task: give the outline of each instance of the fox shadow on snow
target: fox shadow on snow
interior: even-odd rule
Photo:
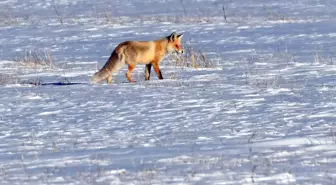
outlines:
[[[61,82],[51,82],[49,83],[42,83],[39,85],[44,86],[63,86],[78,85],[87,84],[89,83],[74,82],[65,83]]]

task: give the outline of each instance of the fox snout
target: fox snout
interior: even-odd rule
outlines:
[[[180,50],[174,50],[170,53],[180,54],[183,54],[183,50],[182,49]]]
[[[183,49],[174,49],[170,52],[172,53],[181,54],[183,54],[184,50],[183,52]]]
[[[183,50],[181,46],[180,45],[176,45],[175,52],[179,54],[183,54]]]
[[[167,51],[170,53],[183,54],[184,52],[182,48],[173,48],[172,46],[168,46]]]

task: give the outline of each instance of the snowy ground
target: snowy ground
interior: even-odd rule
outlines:
[[[164,0],[160,1],[146,0],[111,1],[67,0],[44,1],[30,0],[5,0],[0,2],[0,184],[336,184],[336,18],[336,2],[330,0],[270,1],[262,0],[250,1]],[[134,84],[125,83],[125,68],[116,74],[112,85],[100,84],[92,85],[89,80],[93,73],[104,64],[116,45],[125,40],[149,40],[168,35],[173,31],[185,33],[184,40],[192,43],[195,47],[207,53],[218,65],[214,69],[199,69],[175,67],[169,64],[168,60],[163,60],[162,73],[166,80],[158,81],[154,73],[151,81],[144,82],[144,66],[137,66],[133,76],[138,82]],[[52,53],[53,67],[30,69],[15,62],[28,50]],[[222,6],[226,10],[227,22],[223,16]]]

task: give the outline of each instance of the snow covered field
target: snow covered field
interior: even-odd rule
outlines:
[[[317,184],[336,184],[336,2],[331,0],[269,0],[210,1],[206,0],[96,0],[1,0],[0,8],[0,184]],[[184,43],[189,43],[206,54],[216,64],[215,68],[190,68],[173,66],[167,57],[162,63],[163,80],[158,81],[154,72],[150,81],[144,81],[144,66],[138,65],[132,77],[138,82],[133,84],[125,83],[126,66],[115,75],[113,84],[90,84],[90,76],[103,65],[116,45],[125,40],[150,40],[170,35],[172,31],[184,33]],[[52,63],[39,66],[27,66],[19,63],[28,51],[49,55]]]

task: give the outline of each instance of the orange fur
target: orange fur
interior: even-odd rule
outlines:
[[[152,65],[159,79],[163,79],[159,66],[159,64],[164,56],[168,53],[176,52],[183,53],[180,42],[183,35],[182,34],[178,35],[174,32],[169,36],[158,40],[150,41],[126,41],[118,45],[112,53],[109,59],[103,67],[103,68],[94,74],[92,78],[92,83],[97,83],[102,81],[107,80],[107,83],[111,83],[112,79],[112,74],[122,68],[126,63],[128,66],[128,70],[126,76],[129,82],[134,82],[131,76],[132,72],[137,64],[146,64],[146,75],[145,79],[149,81],[151,68]]]

